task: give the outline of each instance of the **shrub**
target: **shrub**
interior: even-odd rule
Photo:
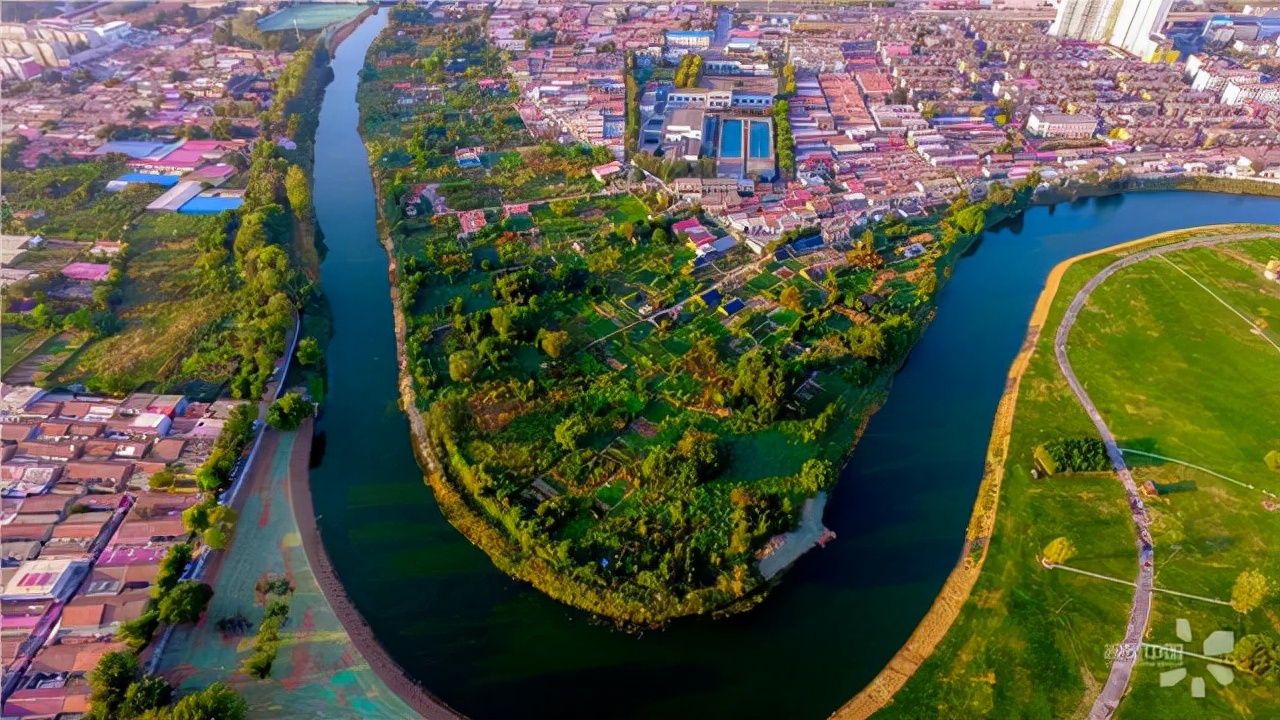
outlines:
[[[176,479],[172,471],[166,469],[155,473],[148,479],[148,486],[150,490],[157,491],[168,490],[174,486]]]
[[[1111,462],[1104,443],[1098,438],[1084,437],[1066,437],[1052,440],[1037,447],[1034,452],[1035,459],[1046,473],[1052,475],[1061,472],[1096,472],[1105,471],[1111,468]]]

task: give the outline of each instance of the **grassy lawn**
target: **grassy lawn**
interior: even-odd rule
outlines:
[[[1126,579],[1135,576],[1133,533],[1121,488],[1108,474],[1031,479],[1031,451],[1038,443],[1063,435],[1094,435],[1094,429],[1062,379],[1051,351],[1053,332],[1076,290],[1117,256],[1105,255],[1080,261],[1066,273],[1020,388],[995,533],[981,576],[952,629],[879,718],[919,718],[922,708],[937,707],[936,717],[1058,718],[1083,715],[1110,668],[1105,649],[1122,638],[1132,594],[1131,587],[1038,567],[1036,556],[1050,539],[1066,535],[1078,548],[1073,567]],[[1266,469],[1262,457],[1280,438],[1280,414],[1261,410],[1280,406],[1280,354],[1228,308],[1164,260],[1154,257],[1118,272],[1096,289],[1071,336],[1072,365],[1122,445],[1177,458],[1273,491],[1280,490],[1280,477]],[[1156,587],[1227,599],[1237,572],[1255,567],[1271,578],[1280,576],[1280,527],[1276,514],[1262,509],[1262,494],[1180,465],[1147,459],[1134,471],[1138,480],[1190,489],[1150,498],[1156,549]],[[1219,688],[1198,660],[1188,658],[1189,677],[1207,677],[1208,698],[1191,699],[1188,680],[1173,688],[1159,688],[1159,667],[1139,665],[1118,717],[1261,717],[1280,712],[1280,692],[1238,672],[1231,686]],[[1256,323],[1280,312],[1280,299],[1258,269],[1217,249],[1193,249],[1169,254],[1169,259]],[[1147,642],[1175,642],[1175,620],[1188,618],[1196,637],[1185,649],[1200,653],[1200,642],[1215,629],[1276,634],[1276,600],[1243,618],[1226,606],[1156,594]],[[1249,256],[1280,252],[1280,243],[1251,241]]]

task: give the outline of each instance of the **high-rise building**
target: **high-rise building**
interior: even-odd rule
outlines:
[[[1097,42],[1106,42],[1110,39],[1113,9],[1124,0],[1062,0],[1054,22],[1050,29],[1050,34],[1065,38]]]
[[[1161,31],[1172,4],[1172,0],[1125,0],[1113,28],[1109,42],[1145,59],[1149,58],[1157,43],[1152,41],[1151,36]]]
[[[1096,42],[1104,42],[1126,50],[1145,59],[1150,57],[1157,44],[1151,40],[1151,35],[1161,30],[1173,0],[1062,0],[1049,33],[1060,37]]]

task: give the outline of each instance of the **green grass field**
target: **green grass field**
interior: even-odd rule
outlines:
[[[1245,317],[1273,341],[1280,341],[1280,286],[1264,281],[1259,270],[1235,256],[1232,248],[1191,248],[1144,261],[1115,275],[1097,289],[1073,332],[1072,361],[1083,378],[1090,378],[1089,392],[1122,445],[1203,467],[1260,489],[1252,491],[1204,471],[1132,453],[1138,479],[1193,489],[1167,493],[1149,502],[1156,528],[1157,586],[1227,600],[1238,572],[1257,568],[1270,578],[1280,578],[1280,514],[1264,509],[1262,489],[1280,493],[1280,476],[1266,467],[1263,455],[1280,445],[1280,350],[1256,334]],[[1167,689],[1159,686],[1159,668],[1138,666],[1131,696],[1120,706],[1120,718],[1177,717],[1266,717],[1280,712],[1280,686],[1260,683],[1240,673],[1231,685],[1219,688],[1204,670],[1204,661],[1191,658],[1186,663],[1190,675],[1207,678],[1206,698],[1193,699],[1187,681]],[[1196,639],[1186,648],[1197,653],[1205,636],[1216,629],[1232,629],[1238,636],[1259,631],[1280,637],[1280,628],[1261,610],[1242,617],[1229,607],[1158,595],[1148,634],[1149,643],[1179,642],[1174,632],[1177,618],[1188,619]],[[1280,241],[1255,239],[1244,244],[1256,254],[1280,255]]]
[[[1127,586],[1040,567],[1036,557],[1048,541],[1062,534],[1079,549],[1069,566],[1128,580],[1136,574],[1133,532],[1120,485],[1108,474],[1031,479],[1031,452],[1038,443],[1063,435],[1096,434],[1062,377],[1050,351],[1053,333],[1076,290],[1118,256],[1106,255],[1081,260],[1066,273],[1020,388],[995,533],[982,574],[952,629],[879,718],[920,718],[923,708],[936,708],[936,717],[1054,718],[1083,716],[1110,668],[1105,649],[1121,639],[1133,591]],[[1154,257],[1116,273],[1096,290],[1071,335],[1071,363],[1122,446],[1175,458],[1271,491],[1280,491],[1280,476],[1265,468],[1264,452],[1280,445],[1280,354],[1213,294],[1259,325],[1273,325],[1280,308],[1280,286],[1266,282],[1253,260],[1280,253],[1277,240],[1258,240],[1170,253],[1168,260],[1204,284],[1204,289],[1166,261]],[[1272,578],[1280,577],[1280,516],[1262,508],[1263,495],[1200,470],[1132,454],[1137,480],[1191,488],[1150,499],[1156,548],[1156,587],[1226,600],[1238,572],[1256,567]],[[1280,711],[1280,689],[1237,672],[1235,683],[1221,688],[1205,673],[1203,660],[1186,661],[1190,677],[1204,676],[1209,686],[1205,699],[1192,699],[1188,679],[1171,688],[1159,687],[1160,667],[1140,664],[1117,717],[1134,720],[1156,717],[1270,717]],[[1244,618],[1226,606],[1157,593],[1147,643],[1174,642],[1176,619],[1188,618],[1196,638],[1185,649],[1200,653],[1200,642],[1215,629],[1279,635],[1276,598]]]

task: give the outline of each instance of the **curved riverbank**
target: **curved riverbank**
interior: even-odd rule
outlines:
[[[309,419],[298,429],[288,470],[288,494],[306,557],[318,585],[353,644],[380,680],[406,704],[428,720],[455,720],[463,717],[406,673],[390,656],[378,641],[373,631],[350,599],[334,569],[322,542],[312,501],[309,473],[313,425]]]
[[[1072,266],[1086,259],[1101,255],[1169,244],[1188,235],[1208,232],[1245,231],[1258,227],[1242,223],[1209,225],[1165,232],[1080,254],[1059,262],[1050,272],[1030,316],[1024,341],[1010,368],[1004,391],[1000,399],[987,452],[987,466],[980,484],[960,560],[947,579],[929,611],[903,646],[869,684],[831,716],[840,720],[865,720],[890,703],[895,695],[933,653],[954,624],[980,577],[995,528],[995,522],[1021,382],[1034,353],[1063,277]],[[1085,697],[1088,704],[1093,703],[1094,697]]]

